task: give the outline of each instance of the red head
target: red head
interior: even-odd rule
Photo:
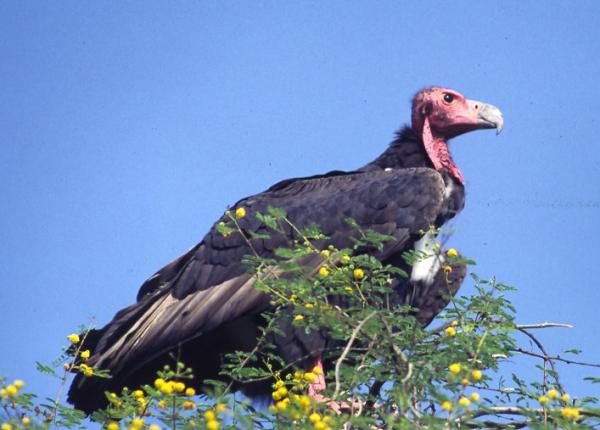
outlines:
[[[456,91],[443,88],[434,87],[423,90],[414,97],[412,109],[412,128],[422,139],[426,150],[436,170],[448,170],[459,182],[463,183],[462,175],[453,162],[448,151],[447,143],[448,139],[473,130],[489,128],[495,128],[499,134],[503,126],[503,117],[499,109],[494,106],[473,100],[469,100]]]

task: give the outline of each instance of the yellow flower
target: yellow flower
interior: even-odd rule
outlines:
[[[169,383],[164,383],[158,388],[163,394],[167,395],[171,395],[173,392],[173,384]]]
[[[16,387],[13,385],[8,385],[4,390],[7,396],[12,396],[10,397],[17,395],[18,391],[17,387]]]
[[[351,286],[347,286],[343,288],[345,289],[344,290],[347,292],[352,292],[353,290]]]
[[[443,409],[448,411],[452,410],[453,406],[451,402],[446,400],[447,401],[442,402],[441,407]]]
[[[13,428],[11,424],[7,423],[3,423],[0,427],[1,430],[12,430],[12,428]]]
[[[31,419],[29,417],[25,416],[26,417],[23,417],[21,421],[23,425],[27,426],[31,423]]]
[[[286,387],[280,387],[277,389],[277,393],[278,393],[280,398],[283,398],[287,396],[288,392],[288,391]]]
[[[70,334],[67,338],[72,344],[77,344],[80,342],[80,338],[78,334],[72,333],[74,334]]]
[[[543,395],[539,397],[538,398],[538,402],[543,405],[545,405],[547,404],[549,400],[547,396]]]
[[[302,315],[297,315],[294,317],[294,321],[302,321],[304,318],[304,316]]]
[[[480,397],[479,393],[475,392],[471,393],[469,397],[470,397],[471,401],[475,402],[479,401]]]
[[[84,376],[89,377],[93,376],[94,372],[94,369],[84,364],[82,364],[80,365],[81,371],[84,375]]]
[[[296,396],[296,400],[302,408],[303,410],[307,410],[311,405],[311,400],[309,396],[305,395],[300,395],[302,396]]]
[[[144,420],[140,418],[136,418],[132,420],[131,427],[138,429],[142,428],[144,425]]]
[[[191,387],[189,387],[185,390],[185,394],[188,396],[194,396],[196,393],[195,389]]]
[[[309,420],[314,424],[322,420],[320,414],[316,413],[313,413],[309,416]]]
[[[449,324],[453,327],[455,327],[459,325],[459,322],[456,320],[454,320]]]
[[[18,379],[13,381],[13,385],[19,390],[23,388],[25,384],[23,380]]]
[[[552,389],[547,392],[547,396],[551,399],[555,399],[558,398],[559,394],[557,390],[553,389]]]
[[[355,279],[359,280],[363,278],[364,278],[364,272],[362,269],[358,268],[357,268],[353,270],[353,275]]]
[[[138,398],[144,397],[144,393],[143,391],[138,389],[138,390],[133,391],[133,395]]]
[[[156,380],[155,378],[154,384],[155,388],[160,389],[166,382],[165,380],[161,378],[157,378]]]
[[[448,327],[445,329],[445,333],[449,336],[452,337],[456,336],[456,329],[453,327]]]
[[[119,424],[116,422],[110,422],[107,426],[107,430],[119,430],[120,428]]]
[[[217,413],[223,413],[227,411],[227,405],[222,403],[217,403],[215,407]]]
[[[157,405],[158,408],[163,409],[167,407],[167,404],[165,400],[160,400]]]
[[[286,399],[284,400],[278,401],[275,406],[276,406],[278,410],[282,411],[287,409],[289,402],[290,401],[284,401],[289,399]]]
[[[446,274],[451,273],[453,269],[451,268],[453,267],[447,264],[445,264],[444,266],[443,264],[443,269]]]
[[[85,360],[89,358],[91,353],[90,354],[90,350],[85,350],[80,353],[80,357]]]
[[[473,380],[478,381],[482,379],[482,372],[479,370],[473,370],[471,373]]]
[[[310,309],[314,307],[314,304],[308,303],[307,303],[303,306],[306,306],[304,307]]]
[[[220,426],[219,422],[215,420],[209,420],[211,421],[207,421],[207,429],[210,430],[219,430]]]
[[[341,258],[342,262],[347,263],[351,261],[351,257],[347,255],[343,255]]]
[[[308,372],[304,374],[303,377],[307,382],[311,383],[315,381],[316,377],[316,375],[315,374],[311,372]]]
[[[319,270],[319,275],[323,277],[325,277],[329,275],[329,270],[326,266],[322,266]]]
[[[448,369],[451,373],[455,375],[459,373],[461,370],[461,365],[458,363],[452,363],[448,368]]]
[[[322,368],[320,366],[316,366],[312,369],[312,373],[317,374],[315,375],[320,375],[322,372]]]
[[[243,218],[246,216],[246,212],[245,208],[241,207],[240,207],[236,209],[235,213],[237,218]]]
[[[185,389],[185,384],[182,382],[174,382],[173,385],[173,390],[179,393],[183,392]]]
[[[216,419],[216,415],[214,411],[212,409],[208,409],[210,410],[205,411],[204,416],[207,421],[211,421]]]
[[[323,421],[319,421],[319,422],[314,423],[314,429],[317,430],[326,430],[330,429]]]
[[[461,380],[461,384],[465,386],[466,386],[470,385],[470,381],[466,378],[464,378]]]
[[[190,410],[195,408],[195,404],[193,401],[187,400],[183,402],[183,408],[189,410]]]
[[[570,407],[566,407],[562,409],[561,410],[561,414],[564,418],[574,420],[578,419],[580,415],[580,413],[579,409]]]
[[[150,424],[149,430],[160,430],[160,426],[156,424],[152,424],[151,426]]]
[[[569,394],[566,393],[561,396],[561,400],[563,403],[567,403],[570,399],[570,398]]]
[[[330,254],[330,251],[328,250],[322,250],[321,253],[325,258],[329,258]]]
[[[458,253],[456,249],[452,248],[451,248],[447,250],[447,256],[453,258],[458,257]]]
[[[466,396],[465,398],[464,396],[460,398],[458,402],[459,405],[464,408],[468,407],[470,405],[470,401]]]

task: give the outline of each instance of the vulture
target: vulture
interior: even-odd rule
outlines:
[[[303,227],[315,222],[329,238],[328,243],[339,249],[352,246],[353,229],[345,220],[352,217],[361,227],[395,237],[376,256],[385,264],[406,265],[401,256],[406,251],[422,249],[436,239],[433,233],[423,234],[431,226],[440,227],[464,208],[464,180],[449,151],[448,140],[469,131],[495,128],[498,134],[503,126],[503,117],[499,109],[489,104],[467,99],[457,91],[432,86],[418,92],[412,102],[411,126],[402,128],[388,147],[379,157],[355,171],[333,171],[325,174],[284,180],[259,193],[240,200],[232,207],[244,208],[248,215],[238,221],[244,231],[257,233],[251,241],[254,249],[261,257],[273,257],[275,249],[287,243],[286,238],[273,236],[268,240],[259,235],[268,229],[252,213],[267,212],[268,207],[281,208],[295,225]],[[270,297],[252,286],[255,279],[241,261],[251,250],[240,234],[223,235],[217,231],[219,223],[228,221],[225,215],[214,224],[200,243],[153,275],[141,286],[135,303],[119,311],[105,327],[88,332],[84,347],[92,352],[87,365],[109,370],[113,378],[105,379],[76,374],[69,391],[69,401],[77,408],[88,413],[106,406],[105,391],[114,391],[126,386],[132,388],[151,381],[173,353],[194,370],[195,384],[207,379],[218,379],[224,354],[238,350],[249,350],[254,346],[264,320],[262,314],[271,308]],[[442,271],[443,255],[419,261],[406,271],[410,276],[393,280],[394,303],[412,306],[420,323],[425,326],[446,306],[449,294],[455,294],[467,270],[462,264],[447,276]],[[308,334],[288,321],[281,321],[282,332],[272,341],[285,362],[309,369],[321,363],[321,355],[328,341],[325,335],[316,331]],[[317,271],[324,262],[318,253],[304,262],[308,270]],[[268,393],[271,385],[267,381],[262,392]],[[249,395],[259,395],[261,389],[253,389]]]

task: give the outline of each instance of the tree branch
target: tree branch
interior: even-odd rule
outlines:
[[[344,350],[341,355],[336,362],[335,369],[335,390],[333,395],[333,399],[336,399],[339,394],[340,386],[340,377],[339,373],[341,364],[345,359],[349,352],[359,332],[365,324],[369,319],[376,315],[376,311],[373,311],[355,327],[347,344]]]

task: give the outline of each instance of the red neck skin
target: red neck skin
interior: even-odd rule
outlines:
[[[427,153],[436,170],[441,171],[446,170],[462,185],[464,185],[464,180],[460,171],[453,161],[449,152],[447,141],[445,138],[437,136],[432,133],[428,118],[425,118],[423,125],[422,138]]]

